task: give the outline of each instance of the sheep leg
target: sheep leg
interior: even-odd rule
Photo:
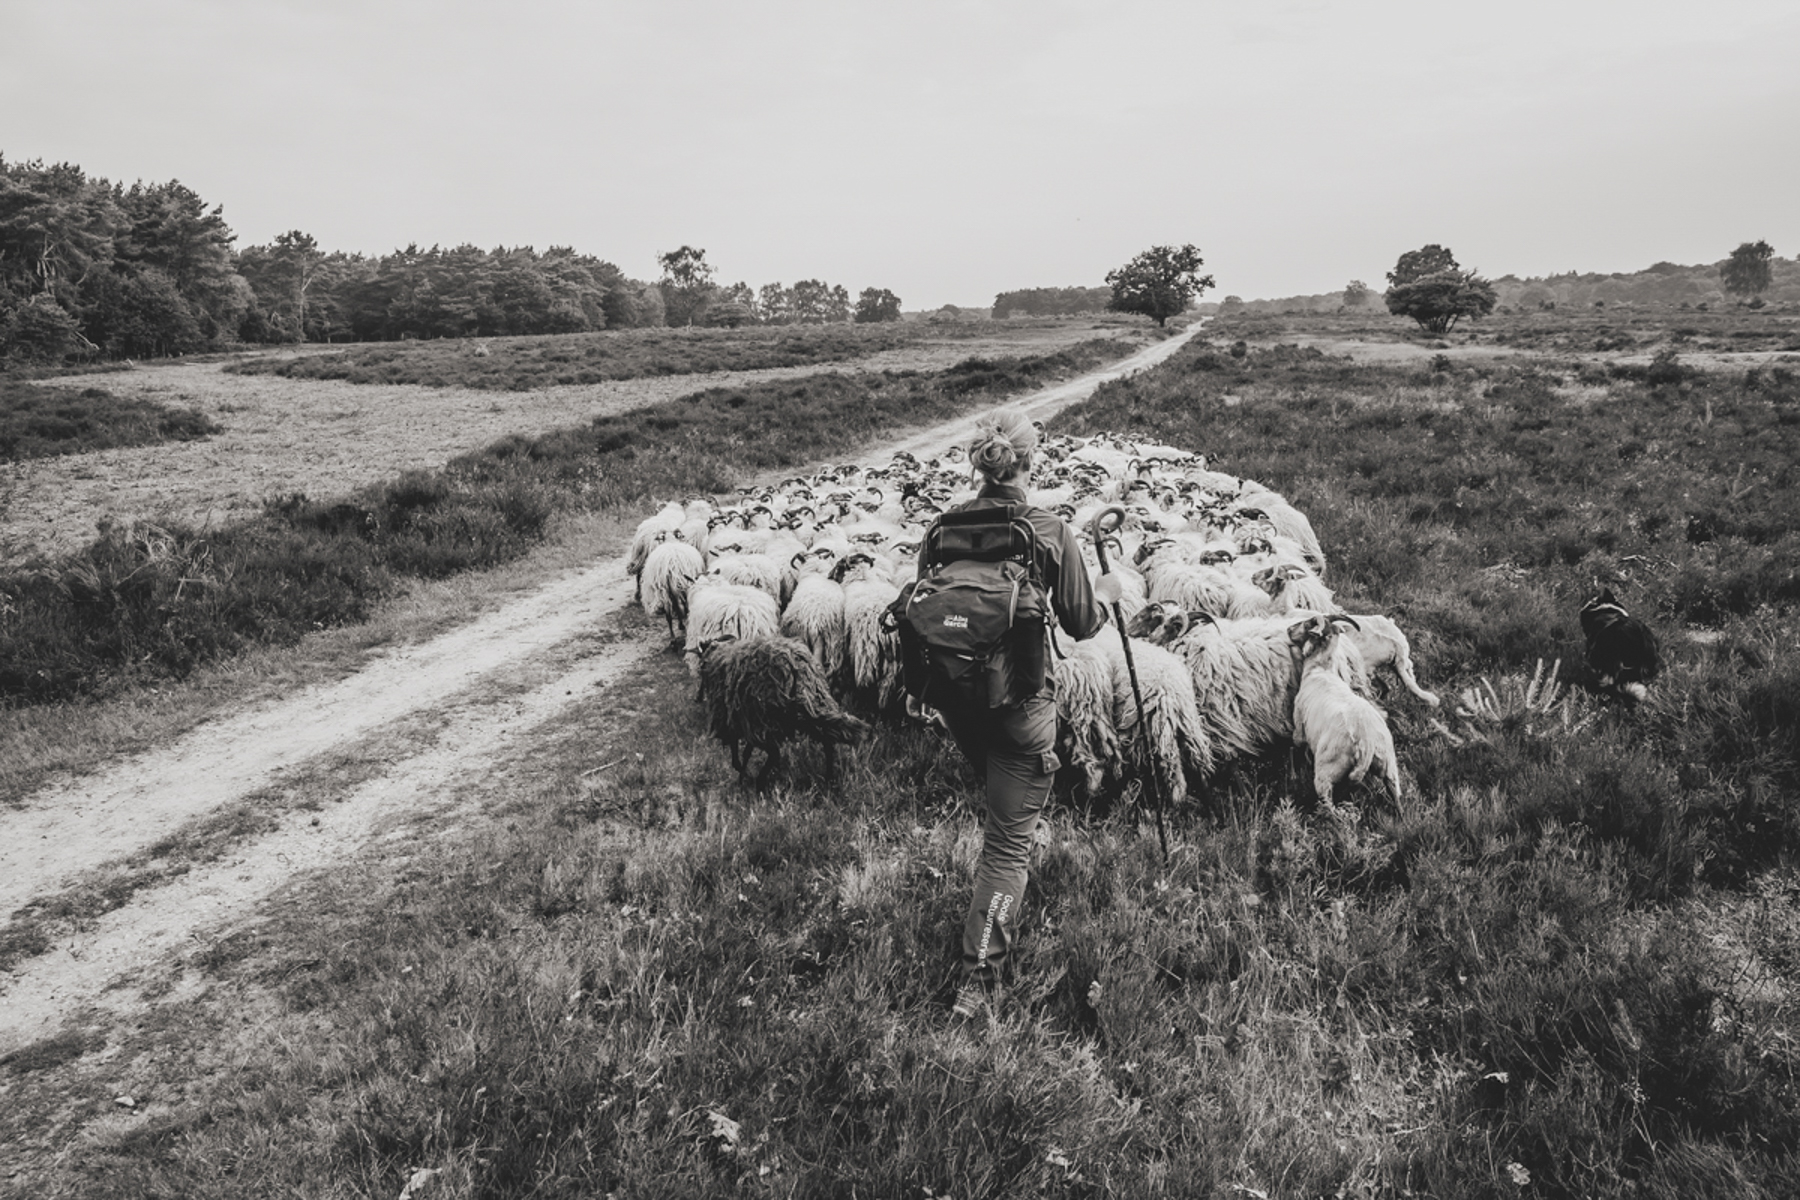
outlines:
[[[1393,661],[1394,668],[1408,690],[1432,707],[1439,707],[1441,703],[1440,698],[1434,693],[1423,689],[1416,679],[1412,662],[1404,647],[1399,647]]]
[[[755,785],[759,791],[766,790],[771,776],[780,766],[782,762],[779,743],[766,749],[765,763],[755,777]]]

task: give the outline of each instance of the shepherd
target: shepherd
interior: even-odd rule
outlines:
[[[1026,490],[1040,431],[1023,414],[1006,409],[982,418],[968,449],[978,496],[938,517],[922,542],[917,576],[893,609],[901,631],[909,693],[940,712],[949,731],[983,787],[984,826],[972,897],[963,925],[958,983],[952,1011],[959,1020],[975,1017],[998,992],[1013,963],[1016,922],[1027,879],[1029,851],[1060,760],[1055,753],[1056,709],[1045,665],[1050,615],[1067,635],[1079,641],[1094,636],[1107,621],[1104,605],[1118,602],[1118,580],[1110,575],[1090,584],[1074,529],[1056,514],[1029,503]]]

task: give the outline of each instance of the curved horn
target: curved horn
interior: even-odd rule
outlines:
[[[1344,624],[1360,632],[1362,627],[1354,618],[1346,614],[1335,614],[1330,619],[1330,624]]]
[[[790,568],[798,570],[809,555],[807,551],[803,550],[795,553],[790,560]]]

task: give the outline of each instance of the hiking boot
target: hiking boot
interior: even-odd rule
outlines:
[[[951,1011],[952,1018],[961,1021],[972,1020],[985,1013],[991,1013],[997,997],[996,989],[977,981],[968,981],[958,988]]]

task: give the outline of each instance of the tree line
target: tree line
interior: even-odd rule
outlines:
[[[1743,242],[1724,259],[1712,264],[1682,265],[1664,261],[1638,272],[1605,274],[1573,272],[1524,278],[1509,274],[1488,280],[1460,269],[1448,250],[1434,244],[1403,254],[1388,277],[1391,288],[1384,294],[1355,279],[1339,292],[1249,301],[1226,295],[1220,311],[1269,312],[1329,312],[1368,309],[1383,301],[1398,315],[1424,318],[1421,325],[1451,314],[1475,318],[1493,308],[1527,310],[1614,305],[1704,309],[1736,303],[1755,310],[1770,304],[1800,304],[1800,258],[1782,259],[1767,241]],[[1490,289],[1494,307],[1481,308]]]
[[[126,186],[90,176],[74,164],[10,163],[0,154],[0,362],[59,362],[71,355],[113,358],[169,356],[245,343],[334,342],[562,333],[681,324],[814,323],[900,319],[900,299],[885,289],[867,289],[853,306],[846,288],[817,280],[717,288],[702,252],[687,247],[662,257],[664,277],[651,283],[630,278],[615,264],[565,247],[408,247],[380,256],[327,251],[300,229],[240,250],[219,204],[210,205],[180,181]]]

